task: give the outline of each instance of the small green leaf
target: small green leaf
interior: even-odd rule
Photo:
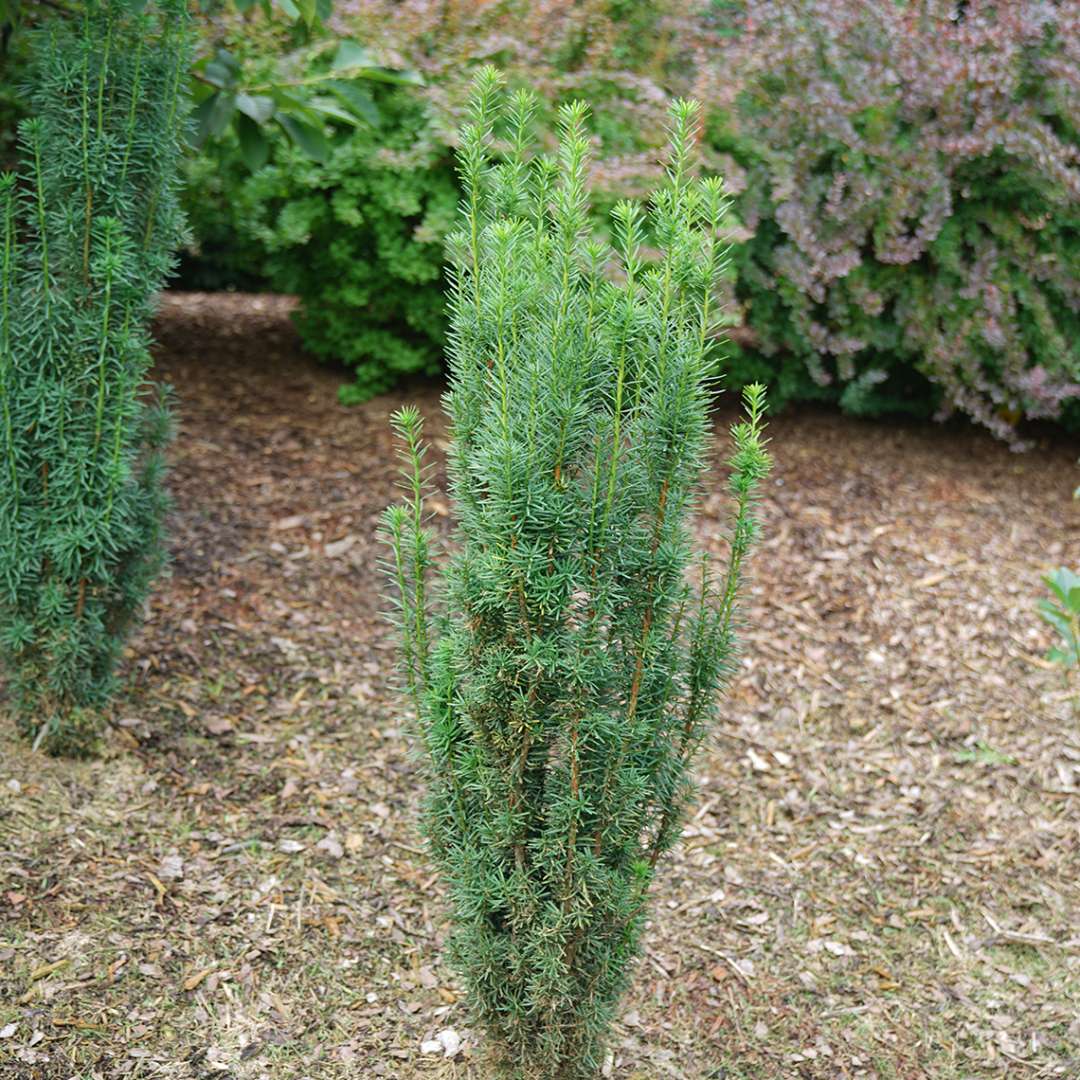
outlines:
[[[273,98],[263,95],[250,95],[243,93],[238,93],[236,100],[238,110],[257,124],[263,124],[272,118],[276,111],[276,106]]]
[[[1066,613],[1063,609],[1047,600],[1042,600],[1039,605],[1039,615],[1063,636],[1068,637],[1071,631],[1070,621]]]
[[[1074,667],[1080,664],[1080,651],[1066,649],[1058,647],[1052,647],[1047,654],[1047,659],[1052,662],[1068,668]]]
[[[1051,590],[1066,607],[1076,611],[1080,611],[1080,576],[1065,567],[1061,567],[1044,577],[1044,581]],[[1070,598],[1075,594],[1079,598],[1075,601]]]
[[[365,121],[374,127],[379,127],[382,122],[382,115],[378,107],[368,93],[354,82],[342,80],[333,80],[327,83],[327,88],[331,90],[355,116]]]
[[[290,0],[276,0],[276,2],[287,17],[293,20],[299,20],[301,16],[301,12],[297,4]]]
[[[1014,756],[998,750],[980,740],[971,748],[965,748],[957,754],[956,759],[957,763],[970,763],[993,766],[1000,765],[1014,765],[1018,763],[1018,759]]]
[[[355,42],[347,39],[341,41],[331,65],[331,71],[337,71],[372,66],[372,57],[367,49]]]
[[[342,121],[351,125],[356,126],[359,121],[355,114],[345,109],[333,98],[319,95],[311,97],[307,103],[308,107],[325,116]]]
[[[237,117],[236,128],[241,154],[247,167],[253,172],[258,171],[268,161],[270,150],[269,142],[258,124],[247,115],[242,114]]]
[[[292,141],[311,158],[320,163],[325,163],[329,158],[331,150],[329,142],[322,131],[312,125],[281,112],[276,118]]]

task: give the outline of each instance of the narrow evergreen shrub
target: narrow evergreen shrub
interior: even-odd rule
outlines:
[[[148,390],[148,324],[156,294],[168,275],[182,227],[175,191],[186,106],[181,89],[188,61],[187,13],[183,0],[161,0],[141,14],[124,0],[89,0],[79,16],[56,20],[36,33],[30,95],[33,118],[20,125],[21,170],[0,177],[0,651],[19,728],[50,752],[83,753],[93,750],[98,714],[113,686],[113,670],[127,632],[162,561],[162,448],[170,431],[164,392]]]
[[[601,1063],[604,1035],[636,955],[650,884],[661,856],[675,843],[692,790],[689,769],[732,669],[738,590],[755,531],[755,489],[770,466],[762,442],[763,391],[747,390],[748,419],[735,426],[730,483],[736,509],[724,568],[694,548],[691,520],[703,485],[711,431],[713,290],[726,256],[718,234],[725,208],[722,183],[690,176],[698,108],[684,101],[673,106],[667,180],[645,211],[625,200],[613,210],[613,250],[589,238],[585,107],[563,107],[558,157],[528,156],[533,98],[518,92],[506,105],[494,70],[483,70],[461,137],[462,227],[451,237],[452,271],[449,414],[452,421],[451,491],[459,519],[450,557],[433,583],[432,539],[424,525],[424,458],[420,416],[408,407],[394,417],[404,444],[407,497],[385,517],[408,683],[429,765],[426,831],[455,910],[453,957],[467,986],[475,1016],[504,1054],[504,1074],[529,1078],[589,1078]],[[641,246],[646,224],[658,250],[649,258]],[[510,150],[499,159],[491,151],[496,135]]]

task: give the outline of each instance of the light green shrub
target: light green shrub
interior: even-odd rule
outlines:
[[[428,760],[427,834],[454,907],[453,953],[475,1015],[500,1050],[503,1074],[532,1080],[594,1076],[601,1062],[605,1034],[636,957],[651,884],[662,855],[676,842],[691,793],[690,762],[716,716],[717,698],[733,667],[739,585],[755,532],[754,491],[770,465],[762,441],[763,392],[747,391],[748,419],[734,428],[730,483],[735,508],[725,567],[695,549],[692,525],[711,444],[713,296],[725,256],[718,234],[726,207],[721,183],[689,175],[698,110],[686,102],[674,106],[667,180],[646,209],[621,201],[613,212],[614,248],[590,239],[584,107],[563,108],[558,156],[529,157],[533,98],[519,92],[504,109],[495,72],[480,74],[468,121],[461,131],[462,225],[451,239],[452,263],[449,413],[452,421],[451,492],[459,520],[450,556],[432,584],[431,536],[424,527],[422,422],[413,408],[395,417],[405,444],[407,499],[386,515],[406,674]],[[641,246],[647,222],[659,251],[653,260]],[[504,160],[491,154],[496,128],[510,149]]]

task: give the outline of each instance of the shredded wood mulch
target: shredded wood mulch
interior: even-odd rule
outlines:
[[[170,1080],[482,1077],[482,1052],[441,955],[446,913],[415,826],[420,776],[404,715],[392,694],[393,642],[380,614],[376,518],[395,493],[388,414],[406,399],[423,408],[438,461],[446,445],[437,386],[415,386],[349,411],[335,401],[341,376],[302,357],[279,297],[169,295],[160,316],[160,373],[177,388],[180,424],[173,455],[172,567],[130,652],[103,759],[81,764],[34,756],[5,725],[0,746],[0,1079],[158,1077]],[[1061,442],[1018,457],[974,430],[854,421],[829,412],[796,410],[770,424],[777,465],[764,501],[764,544],[755,561],[744,661],[714,741],[700,762],[701,801],[657,892],[645,954],[615,1033],[610,1075],[629,1079],[1080,1077],[1080,716],[1074,687],[1041,659],[1050,639],[1034,612],[1045,569],[1080,558],[1077,446]],[[704,541],[721,546],[726,491],[719,469],[700,524]],[[449,506],[434,499],[438,524],[449,526]],[[732,406],[721,404],[718,445]]]

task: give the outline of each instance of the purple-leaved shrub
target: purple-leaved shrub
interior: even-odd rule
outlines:
[[[856,413],[926,407],[926,389],[912,370],[931,380],[939,414],[962,411],[1013,445],[1019,445],[1018,421],[1080,414],[1080,161],[1076,119],[1080,114],[1080,5],[1062,3],[923,0],[869,5],[860,0],[750,0],[733,36],[716,37],[714,141],[737,158],[747,173],[737,208],[755,235],[738,253],[739,294],[764,355],[774,357],[789,396],[806,392],[804,372]]]

